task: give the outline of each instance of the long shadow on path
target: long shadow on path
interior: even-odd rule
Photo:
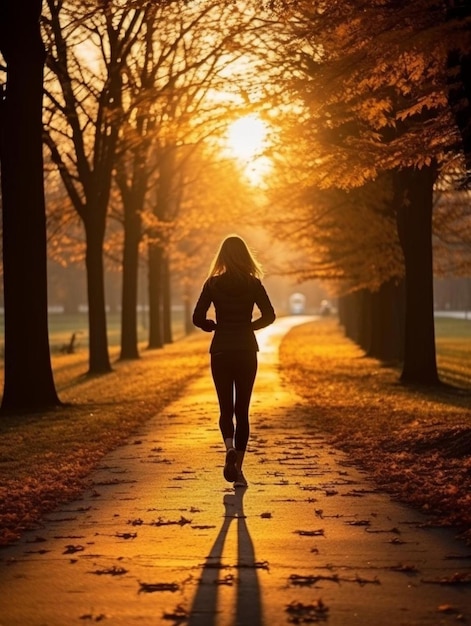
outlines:
[[[247,519],[243,510],[243,499],[247,489],[236,489],[234,494],[225,494],[223,498],[223,504],[225,508],[223,523],[203,566],[202,573],[190,612],[189,626],[214,626],[217,621],[219,592],[223,585],[237,585],[237,590],[235,600],[235,624],[250,624],[250,626],[260,626],[262,622],[262,612],[260,588],[257,569],[264,566],[256,561],[254,545],[247,526]],[[222,557],[231,524],[235,521],[237,525],[237,562],[233,566],[238,572],[236,577],[229,575],[222,579],[218,578],[218,573],[228,567],[223,565]]]

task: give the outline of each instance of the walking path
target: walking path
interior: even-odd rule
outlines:
[[[44,526],[26,534],[19,543],[0,551],[0,626],[67,626],[100,622],[112,626],[146,626],[184,624],[191,626],[274,626],[321,623],[331,626],[433,626],[471,622],[471,549],[454,540],[452,532],[424,527],[425,518],[378,492],[341,452],[329,446],[314,424],[307,422],[304,402],[279,382],[277,352],[280,339],[292,324],[307,321],[304,317],[284,318],[257,334],[261,347],[259,371],[252,406],[252,433],[245,468],[250,488],[234,492],[222,477],[223,454],[217,423],[217,405],[209,372],[192,384],[184,396],[150,421],[125,445],[106,456],[92,477],[93,486],[81,499],[48,516]]]

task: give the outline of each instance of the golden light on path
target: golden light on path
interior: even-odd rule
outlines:
[[[268,126],[257,114],[251,114],[238,119],[231,124],[228,129],[226,143],[229,154],[243,163],[246,176],[252,184],[260,183],[271,168],[271,164],[269,159],[262,154],[267,145],[267,138],[269,130]]]

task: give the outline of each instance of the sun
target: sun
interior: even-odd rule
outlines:
[[[269,160],[262,154],[267,145],[268,126],[258,115],[252,114],[240,118],[235,121],[228,127],[226,139],[226,144],[229,154],[243,163],[245,172],[251,183],[255,184],[261,181],[269,169]]]
[[[227,136],[227,143],[230,150],[235,156],[241,159],[250,159],[260,154],[263,149],[267,133],[267,125],[256,115],[248,115],[237,120],[229,126]]]

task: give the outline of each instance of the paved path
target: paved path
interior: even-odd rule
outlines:
[[[304,403],[280,383],[277,368],[277,348],[281,337],[291,325],[306,319],[284,318],[258,335],[262,349],[252,408],[252,436],[245,469],[251,487],[235,493],[222,478],[223,453],[217,426],[217,407],[209,373],[193,383],[184,396],[150,421],[126,444],[107,456],[92,477],[94,487],[79,500],[48,516],[44,526],[26,534],[20,542],[0,552],[0,626],[68,626],[100,622],[112,626],[147,626],[181,624],[192,626],[274,626],[321,623],[331,626],[415,626],[466,623],[471,622],[471,585],[458,582],[471,574],[471,550],[454,540],[451,532],[423,527],[424,517],[378,493],[342,452],[329,447],[313,422],[307,427]],[[439,584],[452,579],[456,584]]]

